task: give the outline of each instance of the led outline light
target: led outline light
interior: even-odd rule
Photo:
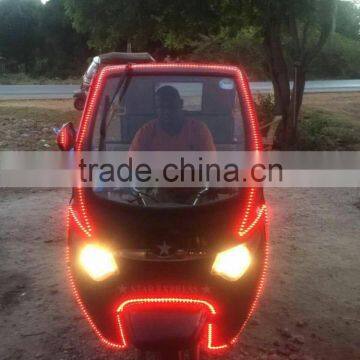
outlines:
[[[267,206],[264,204],[257,208],[257,215],[251,224],[250,224],[245,228],[244,224],[246,223],[246,220],[242,222],[240,229],[238,233],[240,237],[243,237],[253,230],[257,224],[258,224],[262,217],[262,216],[266,214]],[[248,214],[247,216],[247,220],[249,218]]]
[[[69,209],[69,214],[70,214],[72,218],[78,226],[85,234],[87,237],[91,238],[91,231],[90,233],[87,229],[81,222],[78,218],[72,206],[71,205],[67,208]]]
[[[250,91],[248,79],[243,71],[239,68],[234,66],[212,65],[205,65],[189,63],[181,64],[135,64],[131,65],[133,71],[150,72],[155,69],[164,72],[175,69],[181,73],[191,70],[195,72],[211,72],[215,73],[220,72],[226,73],[234,76],[244,104],[244,109],[248,116],[245,118],[249,120],[250,136],[250,146],[251,150],[256,151],[263,150],[254,103]],[[85,137],[91,119],[107,77],[114,74],[123,72],[127,65],[115,65],[113,66],[105,66],[92,80],[89,93],[86,100],[85,109],[81,118],[80,127],[77,137],[75,147],[75,151],[81,151],[83,148]],[[92,232],[84,198],[83,189],[81,186],[76,188],[76,193],[80,204],[81,216],[86,225],[87,231]],[[246,207],[247,211],[241,224],[239,232],[243,232],[244,228],[247,224],[249,210],[253,205],[252,201],[255,193],[255,188],[249,188],[247,205]]]
[[[264,288],[267,272],[269,265],[269,228],[268,211],[266,206],[264,210],[265,220],[265,246],[264,263],[261,275],[259,281],[257,285],[257,290],[253,301],[247,316],[239,332],[230,342],[231,345],[235,345],[239,339],[241,334],[246,326],[251,317],[255,311]]]
[[[88,322],[90,326],[101,341],[102,343],[108,347],[120,350],[126,349],[127,345],[125,344],[120,344],[109,341],[101,332],[96,325],[87,311],[76,286],[73,276],[70,263],[70,249],[68,245],[66,248],[66,253],[65,258],[66,256],[67,273],[70,284],[72,291],[77,303],[80,308],[83,315]],[[70,207],[66,217],[67,231],[67,237],[69,237],[70,229]]]
[[[189,305],[198,304],[204,306],[212,317],[216,316],[217,312],[214,306],[209,302],[205,300],[189,298],[173,297],[156,297],[154,298],[149,297],[145,298],[136,298],[123,301],[117,308],[117,317],[120,331],[120,335],[122,340],[122,346],[126,347],[128,343],[126,337],[124,330],[124,326],[121,319],[121,314],[125,312],[126,308],[133,305],[152,304],[152,303],[159,304],[182,304]],[[206,338],[206,349],[209,351],[217,351],[222,350],[228,348],[227,344],[218,345],[214,345],[214,326],[212,322],[207,323]]]
[[[61,128],[58,139],[60,144],[61,145],[63,149],[60,150],[62,150],[66,149],[65,145],[67,140],[67,134],[65,137],[64,130],[63,132]]]

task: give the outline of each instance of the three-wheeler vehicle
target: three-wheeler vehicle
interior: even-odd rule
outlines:
[[[135,348],[140,358],[145,358],[153,351],[162,359],[199,359],[205,353],[225,352],[235,345],[255,309],[262,290],[267,266],[267,213],[262,187],[241,186],[228,189],[216,187],[162,188],[155,185],[146,189],[133,186],[122,187],[84,186],[79,183],[74,189],[68,213],[67,232],[67,260],[70,282],[78,304],[90,325],[103,344],[120,351]],[[244,151],[261,151],[262,147],[257,118],[247,78],[243,70],[234,66],[185,63],[142,63],[133,59],[126,64],[104,66],[94,74],[78,130],[71,124],[64,125],[57,136],[61,150],[88,151],[162,152],[197,151],[225,152]]]

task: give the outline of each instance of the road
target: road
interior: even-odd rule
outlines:
[[[78,89],[80,85],[0,85],[0,100],[23,99],[64,99],[71,98],[74,91]],[[356,80],[325,80],[309,81],[306,83],[305,92],[310,93],[342,92],[360,91],[360,79]],[[272,82],[251,82],[251,88],[254,93],[266,93],[272,91]]]

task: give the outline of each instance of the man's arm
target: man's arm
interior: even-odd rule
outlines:
[[[211,133],[206,124],[205,125],[202,121],[198,121],[198,128],[195,134],[197,134],[197,138],[195,139],[196,143],[196,147],[197,151],[216,151],[216,147],[214,143],[213,137]]]
[[[145,126],[143,126],[137,131],[133,139],[129,148],[129,152],[138,151],[143,151],[147,150],[146,147],[146,140],[148,137],[147,130],[146,132]]]

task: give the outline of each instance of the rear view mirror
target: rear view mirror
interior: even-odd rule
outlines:
[[[56,130],[57,136],[56,140],[58,145],[59,149],[63,151],[68,151],[72,149],[75,145],[76,135],[76,131],[72,123],[70,122],[69,122],[65,124],[58,130]]]

